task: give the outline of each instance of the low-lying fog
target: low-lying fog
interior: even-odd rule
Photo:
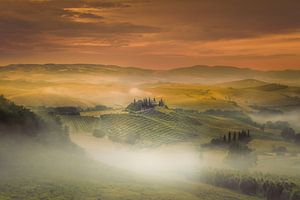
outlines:
[[[300,132],[300,114],[299,116],[300,110],[298,109],[293,111],[287,112],[285,112],[281,114],[250,114],[250,117],[255,121],[259,123],[265,123],[268,121],[276,122],[277,121],[284,121],[288,122],[291,126],[293,128],[298,132]]]
[[[227,151],[217,150],[211,150],[203,152],[199,151],[199,146],[196,146],[191,143],[182,143],[162,146],[157,148],[151,148],[143,149],[130,145],[116,143],[106,138],[96,138],[91,135],[85,134],[71,134],[71,140],[85,150],[89,157],[100,162],[113,167],[137,173],[149,175],[157,175],[160,177],[179,177],[201,172],[201,168],[208,168],[221,169],[232,168],[232,166],[227,165],[224,161]],[[295,175],[300,167],[299,156],[283,156],[279,157],[270,153],[267,155],[258,155],[257,165],[252,167],[250,171],[258,171],[285,175]],[[277,166],[273,166],[275,162]]]
[[[106,138],[96,138],[90,135],[78,134],[71,134],[71,140],[85,150],[90,157],[103,163],[118,168],[123,169],[137,173],[152,174],[171,174],[173,175],[177,173],[190,173],[198,169],[201,165],[199,152],[195,148],[195,147],[189,144],[180,144],[164,146],[157,148],[152,148],[142,149],[132,146],[113,142]]]

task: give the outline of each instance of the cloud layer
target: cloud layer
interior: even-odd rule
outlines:
[[[259,69],[267,69],[300,68],[299,50],[300,46],[300,1],[296,0],[226,0],[190,0],[186,1],[176,0],[146,0],[142,1],[127,0],[3,0],[0,3],[1,8],[5,8],[0,11],[0,60],[2,65],[10,63],[41,63],[50,62],[73,63],[79,62],[102,63],[158,68],[176,67],[196,64],[252,66]]]

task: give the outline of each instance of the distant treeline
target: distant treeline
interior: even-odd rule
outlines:
[[[283,128],[281,132],[281,136],[282,136],[284,140],[294,142],[300,144],[300,133],[296,133],[294,129],[290,127],[285,127],[287,128]]]
[[[218,116],[222,117],[229,118],[246,123],[250,125],[258,128],[262,128],[262,125],[252,120],[247,114],[242,111],[230,110],[229,110],[211,109],[204,111],[203,114]]]
[[[200,176],[200,180],[206,183],[216,186],[225,188],[243,193],[249,195],[254,195],[264,197],[268,200],[300,200],[300,187],[293,182],[287,179],[277,178],[275,177],[265,176],[261,174],[253,174],[239,173],[238,171],[224,170],[203,170]]]
[[[273,122],[271,121],[267,121],[264,125],[263,123],[263,128],[275,129],[284,130],[282,129],[289,128],[290,126],[290,124],[288,122],[284,121],[277,121]]]
[[[84,111],[102,111],[107,110],[112,108],[110,107],[108,107],[104,105],[97,105],[93,107],[89,107],[85,109],[82,110]]]
[[[285,121],[278,121],[274,122],[268,121],[264,124],[263,125],[263,130],[265,130],[267,128],[272,129],[276,129],[281,130],[281,135],[282,139],[283,139],[290,142],[300,143],[300,133],[296,133],[296,131],[292,128],[291,127],[289,123]]]
[[[66,107],[61,107],[47,108],[48,112],[48,113],[52,114],[63,115],[80,115],[80,112],[82,109],[78,107],[73,107],[70,106]]]
[[[48,114],[65,115],[80,115],[80,112],[98,111],[101,111],[106,110],[111,108],[103,105],[95,105],[97,106],[84,108],[73,106],[68,106],[50,107],[42,107],[44,106],[38,107],[38,110],[46,111]]]

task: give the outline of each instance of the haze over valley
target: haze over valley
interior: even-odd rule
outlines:
[[[291,177],[298,183],[299,161],[299,133],[300,87],[297,70],[283,71],[259,71],[229,67],[196,66],[169,70],[148,70],[137,68],[127,68],[116,66],[80,64],[60,65],[53,64],[37,65],[8,65],[0,68],[1,83],[0,90],[3,95],[2,112],[8,112],[6,106],[6,98],[15,103],[24,106],[46,124],[53,123],[68,139],[62,142],[59,136],[44,134],[55,130],[47,128],[37,129],[37,136],[26,136],[22,145],[23,156],[10,162],[23,166],[20,171],[11,167],[12,173],[28,173],[44,177],[45,169],[56,177],[61,173],[74,180],[65,184],[72,188],[76,179],[89,181],[94,176],[98,176],[102,180],[108,178],[117,190],[123,190],[117,185],[125,179],[129,187],[135,190],[130,177],[132,173],[144,179],[143,185],[163,184],[179,182],[187,187],[197,187],[198,192],[206,192],[206,187],[217,186],[211,180],[219,170],[224,170],[224,176],[237,170],[252,179],[259,173],[270,173],[283,178]],[[118,199],[118,197],[96,184],[90,187],[100,187],[95,194],[90,191],[82,190],[87,195],[103,195],[107,198]],[[233,198],[247,199],[248,189],[241,188],[233,190],[229,188],[229,192],[237,192],[247,196],[234,197],[235,193],[227,194]],[[31,126],[27,123],[15,122],[8,127],[0,130],[17,132],[14,137],[20,137],[21,132],[13,128],[15,123],[21,123],[20,126]],[[28,162],[40,163],[31,170]],[[14,144],[10,137],[4,133],[4,138]],[[171,195],[181,195],[181,188]],[[118,176],[113,178],[105,177],[111,173]],[[204,187],[200,185],[189,186],[189,184],[209,184]],[[262,197],[258,191],[252,198]],[[193,188],[190,194],[192,200],[195,196]],[[230,187],[225,184],[213,189]],[[40,149],[41,155],[31,152]],[[13,147],[5,145],[6,152]],[[50,164],[52,159],[61,161]],[[40,177],[37,184],[44,184]],[[122,195],[130,197],[132,194],[127,193]],[[292,189],[288,195],[295,195]],[[32,141],[29,137],[40,138]],[[223,195],[212,198],[222,199]],[[55,152],[62,152],[59,157]],[[40,145],[40,141],[48,145]],[[150,196],[157,195],[149,192]],[[18,156],[18,151],[13,152]],[[186,181],[194,183],[182,183]],[[80,161],[86,159],[91,161]],[[5,122],[2,127],[6,127]],[[195,181],[193,177],[198,177]]]
[[[300,5],[300,0],[185,0],[75,0],[0,0],[0,200],[300,200]]]

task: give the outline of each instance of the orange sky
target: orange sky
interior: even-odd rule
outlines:
[[[294,0],[163,0],[24,0],[0,0],[0,65],[15,63],[89,63],[110,64],[158,69],[163,69],[201,64],[212,65],[229,65],[253,68],[263,70],[300,69],[300,0]]]

